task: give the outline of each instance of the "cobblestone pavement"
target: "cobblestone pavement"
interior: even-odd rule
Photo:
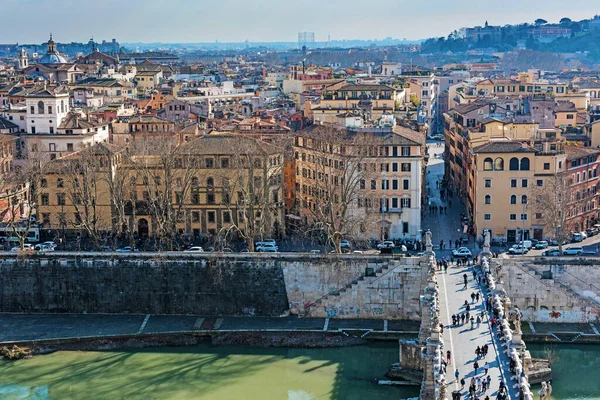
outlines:
[[[470,294],[479,292],[485,294],[484,288],[480,288],[472,273],[473,267],[457,267],[453,265],[446,272],[438,272],[438,280],[440,288],[440,298],[441,320],[445,327],[443,336],[445,345],[445,351],[450,350],[452,355],[451,363],[447,368],[447,374],[449,381],[449,392],[462,389],[459,380],[463,377],[467,383],[462,390],[463,398],[468,398],[468,390],[472,377],[481,378],[485,376],[483,367],[487,361],[489,368],[488,374],[491,378],[491,388],[484,393],[478,392],[479,398],[484,399],[487,394],[493,400],[498,393],[500,381],[504,381],[510,388],[511,399],[518,399],[518,394],[512,386],[515,382],[509,379],[510,375],[508,370],[509,360],[502,343],[498,340],[496,335],[492,334],[488,316],[486,314],[479,326],[475,321],[473,329],[469,321],[453,327],[451,315],[466,313],[465,300],[467,300],[470,307],[470,314],[476,318],[485,308],[481,294],[479,301],[472,302]],[[475,348],[488,345],[488,356],[477,359]],[[460,373],[458,381],[453,380],[456,368]],[[475,372],[474,365],[477,360],[480,368]],[[466,273],[468,281],[465,289],[464,278]]]

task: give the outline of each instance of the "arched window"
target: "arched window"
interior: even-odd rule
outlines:
[[[193,188],[194,187],[198,187],[199,185],[199,179],[197,177],[193,177],[191,183]]]
[[[214,179],[212,177],[208,177],[206,183],[207,181],[207,188],[210,189],[214,189]]]
[[[155,185],[159,185],[161,184],[161,180],[160,176],[154,176],[154,181]]]
[[[44,114],[44,105],[43,101],[39,101],[38,104],[38,114]]]
[[[489,195],[485,195],[484,200],[485,204],[491,204],[491,196]]]
[[[490,158],[486,158],[484,161],[484,171],[492,171],[493,169],[493,160]]]
[[[509,166],[509,170],[514,171],[520,170],[519,169],[519,161],[518,159],[513,157],[513,158],[510,159]]]
[[[516,204],[517,202],[517,196],[515,195],[511,195],[510,200],[510,204]]]
[[[503,171],[504,169],[504,163],[503,158],[502,158],[499,157],[494,160],[494,170],[499,171]]]
[[[521,198],[521,204],[527,204],[528,202],[528,200],[527,195],[522,195]]]
[[[65,100],[61,100],[61,113],[64,113],[65,112],[64,101]]]
[[[529,171],[530,169],[530,162],[529,158],[525,157],[521,159],[521,161],[520,170],[525,171]]]

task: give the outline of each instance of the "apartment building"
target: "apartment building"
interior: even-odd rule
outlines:
[[[315,107],[309,110],[315,122],[335,123],[338,114],[368,109],[371,114],[366,117],[369,119],[379,119],[385,112],[395,112],[396,93],[396,89],[390,86],[377,84],[366,84],[352,83],[344,81],[327,86],[322,90],[320,103]]]
[[[382,239],[421,238],[421,210],[423,193],[424,149],[424,137],[420,134],[405,128],[395,127],[387,129],[379,128],[342,128],[321,125],[312,127],[297,134],[294,140],[295,170],[295,210],[309,226],[320,223],[317,210],[324,207],[323,202],[330,197],[335,197],[334,203],[345,202],[351,216],[359,221],[348,235],[355,239],[366,240],[371,238]]]
[[[178,234],[188,234],[196,237],[223,234],[230,229],[232,235],[236,229],[247,229],[250,224],[263,224],[265,235],[285,234],[283,191],[283,153],[279,148],[242,135],[216,134],[197,138],[174,149],[168,154],[129,156],[122,147],[104,143],[95,145],[49,163],[45,177],[41,181],[38,203],[38,212],[46,230],[65,235],[85,232],[87,214],[93,206],[95,228],[104,234],[129,230],[141,238],[160,235],[160,226],[165,224],[165,213],[172,214],[175,221],[174,228]],[[84,185],[85,180],[90,178],[89,185]],[[79,175],[79,171],[87,171],[85,175]]]
[[[430,135],[436,131],[435,123],[438,109],[437,98],[436,77],[432,72],[426,71],[408,71],[401,75],[406,79],[410,86],[410,96],[415,98],[418,103],[418,123],[427,125],[427,134]]]
[[[597,208],[600,203],[600,199],[598,199],[598,186],[600,182],[600,149],[575,146],[565,146],[565,150],[567,158],[567,167],[565,172],[569,189],[570,199],[566,212],[566,224],[569,231],[576,232],[582,231],[592,226],[598,222],[599,213]]]

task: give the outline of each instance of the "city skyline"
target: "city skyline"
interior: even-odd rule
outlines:
[[[106,41],[114,38],[123,43],[188,43],[227,42],[293,42],[297,40],[297,32],[315,32],[315,41],[324,42],[331,36],[331,40],[381,40],[387,38],[416,40],[449,35],[452,31],[465,26],[483,25],[487,21],[492,25],[518,24],[542,18],[554,23],[566,16],[574,20],[591,18],[599,11],[591,0],[572,0],[567,11],[564,3],[557,0],[545,1],[543,10],[539,10],[539,1],[506,0],[500,9],[493,9],[497,4],[490,1],[457,0],[451,4],[442,0],[430,0],[428,6],[415,2],[396,2],[389,0],[375,0],[369,3],[369,11],[362,3],[334,0],[324,3],[313,0],[305,0],[298,9],[270,0],[256,0],[249,9],[240,9],[238,0],[211,1],[191,5],[183,0],[171,0],[168,8],[156,0],[123,3],[116,0],[106,0],[101,2],[66,0],[4,0],[4,14],[11,17],[5,21],[0,43],[43,43],[51,31],[58,42],[86,42],[91,37]],[[139,30],[141,21],[149,23],[153,29]],[[73,22],[67,24],[56,24],[62,19]],[[27,31],[23,30],[23,21],[27,21]]]

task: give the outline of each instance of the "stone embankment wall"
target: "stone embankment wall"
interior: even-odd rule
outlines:
[[[600,318],[600,260],[593,258],[574,258],[570,257],[534,259],[524,257],[519,259],[510,259],[498,260],[501,266],[501,274],[505,289],[513,304],[518,305],[522,312],[524,319],[534,322],[572,322],[577,323],[598,322]]]
[[[419,294],[422,289],[423,272],[420,268],[420,258],[406,258],[395,261],[390,257],[350,255],[308,255],[186,254],[176,253],[159,255],[147,253],[119,254],[95,253],[56,253],[23,257],[4,252],[0,257],[0,312],[115,313],[227,315],[261,315],[278,316],[290,312],[305,316],[346,318],[419,319]]]

